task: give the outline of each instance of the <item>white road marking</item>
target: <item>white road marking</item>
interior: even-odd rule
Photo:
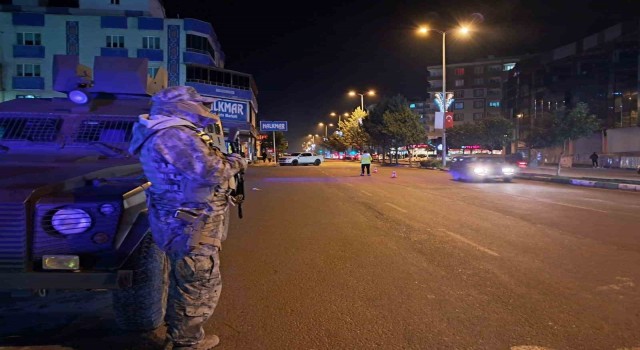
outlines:
[[[575,205],[564,203],[547,200],[531,197],[516,195],[510,194],[506,194],[515,197],[521,198],[538,201],[540,202],[559,205],[564,206],[581,209],[599,212],[604,213],[608,213],[608,211],[597,209],[586,207]]]
[[[444,232],[455,238],[472,246],[484,252],[494,256],[500,256],[499,254],[493,251],[475,243],[459,235],[449,231],[445,229],[440,229],[440,231]]]
[[[551,348],[543,347],[539,346],[527,345],[523,345],[521,346],[514,346],[510,347],[510,350],[554,350]]]
[[[615,277],[616,283],[604,286],[597,287],[596,290],[620,290],[626,288],[631,288],[635,287],[635,284],[631,278],[621,277]]]
[[[373,196],[374,195],[370,193],[363,190],[361,190],[362,193],[369,196]]]
[[[391,203],[388,203],[388,202],[384,204],[391,206],[393,208],[405,213],[408,213],[408,211],[395,205]]]

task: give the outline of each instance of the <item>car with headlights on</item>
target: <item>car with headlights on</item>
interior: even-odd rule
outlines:
[[[462,181],[477,182],[492,180],[500,180],[506,182],[511,182],[515,176],[517,171],[517,167],[505,161],[502,156],[482,155],[465,155],[461,156],[456,156],[452,158],[449,164],[449,172],[454,180]]]
[[[168,273],[165,254],[154,244],[149,230],[145,191],[151,184],[145,179],[139,160],[127,152],[138,116],[149,112],[150,93],[143,90],[128,94],[122,92],[137,86],[146,88],[147,60],[134,58],[97,57],[94,66],[96,91],[81,85],[76,89],[63,83],[77,81],[70,77],[54,78],[54,86],[63,87],[58,91],[68,94],[67,98],[16,99],[0,103],[0,242],[0,290],[16,297],[26,294],[35,294],[46,297],[50,290],[74,290],[111,291],[116,324],[127,330],[149,330],[162,325]],[[53,61],[71,67],[77,66],[77,56],[57,58]],[[54,62],[54,72],[62,73],[75,70],[57,69]],[[110,81],[114,69],[118,72],[117,81]]]

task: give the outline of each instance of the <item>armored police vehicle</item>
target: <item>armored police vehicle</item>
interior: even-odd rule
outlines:
[[[159,326],[163,321],[167,272],[165,255],[152,243],[146,216],[146,200],[144,190],[150,185],[143,176],[139,161],[127,153],[133,126],[140,114],[148,113],[150,96],[154,89],[163,88],[162,79],[147,78],[147,60],[134,58],[96,57],[92,75],[89,69],[78,64],[77,56],[55,56],[54,61],[54,89],[67,94],[67,98],[17,99],[0,103],[0,239],[0,289],[12,291],[34,291],[45,297],[48,291],[60,289],[113,290],[113,304],[118,324],[125,329],[146,330]]]

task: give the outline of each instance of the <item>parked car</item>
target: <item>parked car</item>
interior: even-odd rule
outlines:
[[[508,163],[516,165],[519,168],[525,168],[528,166],[528,162],[524,154],[520,152],[505,156],[505,161]]]
[[[517,167],[509,163],[501,156],[466,155],[453,157],[449,165],[449,171],[453,179],[459,181],[468,181],[473,182],[491,180],[501,180],[505,182],[511,182],[517,171]]]
[[[416,154],[411,156],[410,159],[413,162],[419,162],[428,159],[429,157],[428,155],[424,153],[419,153],[421,154]]]
[[[282,166],[285,165],[291,165],[295,166],[300,165],[307,165],[312,164],[318,166],[324,161],[323,156],[314,153],[308,152],[298,152],[294,153],[291,153],[291,155],[283,156],[278,159],[278,163]]]

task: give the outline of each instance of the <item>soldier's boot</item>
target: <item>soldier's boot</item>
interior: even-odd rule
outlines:
[[[217,335],[207,335],[199,344],[190,346],[184,346],[177,344],[173,344],[173,350],[207,350],[211,349],[215,347],[219,344],[220,340]]]

